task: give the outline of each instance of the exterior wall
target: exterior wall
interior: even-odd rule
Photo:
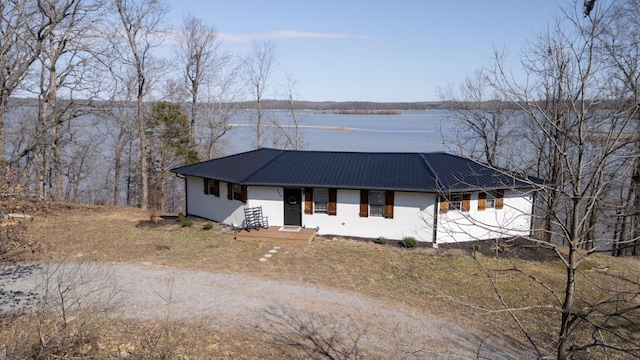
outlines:
[[[304,214],[304,191],[302,191],[302,225],[309,228],[318,228],[318,234],[371,238],[384,237],[391,240],[399,240],[410,235],[423,242],[433,242],[434,226],[434,214],[438,209],[436,193],[424,193],[394,192],[394,214],[393,219],[372,216],[360,218],[360,191],[339,189],[337,193],[337,213],[334,217],[327,214]],[[530,230],[532,206],[532,195],[506,191],[504,197],[504,208],[499,210],[491,208],[478,212],[478,193],[472,194],[469,213],[451,209],[443,214],[437,213],[437,243],[461,242],[528,235]],[[238,200],[228,200],[227,195],[227,183],[220,181],[220,197],[204,194],[204,183],[202,178],[186,176],[188,214],[235,226],[244,226],[244,207],[262,206],[264,216],[268,216],[269,226],[282,226],[284,222],[283,188],[255,186],[248,187],[248,202],[244,204]]]
[[[227,197],[227,182],[220,182],[220,196],[208,195],[204,194],[204,178],[186,176],[187,196],[187,214],[196,216],[230,225],[242,226],[244,221],[244,210],[245,204],[238,200],[229,200]]]
[[[284,211],[282,196],[282,189],[273,187],[248,187],[248,199],[246,205],[239,200],[229,200],[227,192],[227,182],[220,181],[220,196],[217,197],[211,194],[204,194],[204,178],[186,176],[187,196],[187,214],[223,223],[240,227],[244,226],[245,217],[244,212],[245,207],[263,206],[263,215],[269,217],[268,221],[271,226],[280,226],[283,224]]]
[[[437,243],[445,243],[492,239],[528,235],[531,227],[532,201],[533,197],[531,193],[523,193],[512,191],[505,191],[504,198],[504,208],[498,210],[491,208],[478,212],[478,193],[471,194],[470,212],[462,212],[458,210],[450,210],[443,214],[438,213],[437,232]]]
[[[392,240],[410,236],[422,241],[431,242],[433,234],[431,223],[433,218],[427,214],[433,214],[436,199],[435,194],[398,192],[394,193],[394,219],[388,219],[381,217],[359,217],[360,190],[337,190],[337,216],[331,216],[324,214],[304,214],[304,195],[302,206],[302,226],[313,228],[318,227],[320,235],[332,235],[375,238],[382,236]],[[269,226],[282,226],[284,222],[283,188],[254,186],[248,187],[248,202],[244,204],[238,200],[228,200],[226,182],[220,182],[220,197],[204,194],[204,183],[202,178],[186,176],[188,214],[231,225],[244,226],[244,207],[262,206],[264,216],[268,216]]]
[[[432,217],[427,217],[428,212],[432,213],[435,205],[436,194],[400,192],[394,192],[394,215],[392,220],[382,217],[359,217],[360,201],[360,190],[344,190],[338,189],[337,194],[337,212],[334,217],[327,214],[302,214],[302,221],[304,226],[313,228],[318,227],[318,233],[322,235],[333,235],[372,238],[384,237],[391,240],[399,240],[410,235],[420,241],[432,242],[433,233],[431,223],[433,222]]]
[[[262,206],[263,217],[264,216],[268,217],[269,226],[282,226],[284,223],[284,213],[283,190],[282,188],[257,186],[250,186],[248,189],[248,197],[247,206],[251,207]]]

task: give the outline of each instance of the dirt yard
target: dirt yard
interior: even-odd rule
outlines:
[[[461,249],[404,249],[397,246],[336,238],[319,238],[309,245],[281,245],[272,243],[235,241],[232,229],[200,219],[188,219],[191,226],[183,226],[174,215],[156,219],[140,209],[66,204],[50,204],[38,207],[27,203],[4,207],[35,216],[32,220],[10,226],[20,230],[22,240],[5,252],[19,261],[20,267],[6,262],[0,276],[0,290],[5,293],[40,299],[48,285],[82,283],[74,288],[74,296],[92,300],[91,305],[109,310],[97,319],[91,317],[91,339],[79,348],[95,357],[122,356],[154,357],[168,354],[172,357],[235,359],[274,358],[389,358],[527,358],[530,354],[524,340],[506,314],[490,311],[498,306],[492,289],[478,272],[477,261]],[[56,318],[38,322],[33,316],[17,315],[0,302],[5,313],[0,341],[7,347],[37,341],[17,330],[60,320]],[[555,276],[561,269],[550,262],[541,267],[537,263],[518,260],[523,268],[542,268],[543,276]],[[532,290],[515,283],[504,298],[513,301]],[[548,324],[537,328],[534,334],[543,344],[554,324]],[[18,300],[18,305],[33,306],[28,300]],[[25,272],[23,267],[37,265]]]

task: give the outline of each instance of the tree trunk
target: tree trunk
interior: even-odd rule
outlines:
[[[0,178],[5,176],[6,172],[6,156],[5,133],[5,116],[7,109],[8,104],[8,100],[10,95],[7,91],[3,89],[0,93],[0,150],[1,154],[0,159]]]
[[[191,110],[190,129],[189,127],[191,143],[196,143],[195,134],[195,129],[197,113],[199,84],[197,79],[199,76],[199,67],[200,65],[198,60],[196,57],[196,79],[192,80],[192,84],[191,91],[192,95]]]
[[[137,113],[138,131],[140,147],[140,163],[141,183],[140,206],[143,210],[148,208],[148,168],[146,152],[147,148],[147,142],[145,128],[145,122],[143,108],[144,77],[139,74],[139,85],[137,103]]]
[[[262,117],[261,100],[260,91],[260,86],[259,84],[255,84],[256,88],[256,94],[258,94],[256,98],[257,118],[257,135],[256,148],[260,149],[262,147],[261,140],[261,129]]]
[[[562,312],[561,326],[558,339],[557,352],[557,356],[558,360],[563,360],[568,358],[570,354],[570,346],[568,337],[571,329],[570,319],[572,315],[574,300],[575,302],[575,269],[577,249],[572,245],[569,247],[571,248],[568,261],[569,265],[566,271],[566,283],[564,295],[564,299],[561,310]]]
[[[119,203],[120,182],[121,172],[121,164],[122,148],[119,143],[115,145],[114,174],[114,182],[113,205],[118,207]]]
[[[631,256],[638,256],[640,253],[640,158],[636,158],[635,164],[636,162],[634,173],[632,177],[630,191],[632,195],[632,213],[630,218],[632,239],[633,241],[633,245],[631,251]]]

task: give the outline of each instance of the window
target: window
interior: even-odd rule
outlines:
[[[488,209],[495,208],[493,209],[499,210],[503,208],[503,202],[504,192],[499,190],[500,191],[495,191],[483,192],[479,193],[478,200],[478,210],[481,211]]]
[[[394,216],[394,191],[378,191],[360,190],[360,207],[359,216],[362,217],[374,216],[379,217],[383,217],[391,220]]]
[[[445,213],[449,210],[455,210],[465,212],[470,212],[470,202],[471,196],[470,194],[456,193],[452,193],[446,198],[443,196],[440,197],[440,213]]]
[[[242,193],[242,186],[239,184],[233,184],[233,199],[236,200],[243,200]]]
[[[493,192],[488,192],[490,193],[486,193],[486,208],[495,208],[495,193]]]
[[[384,215],[384,209],[385,201],[384,192],[378,191],[369,191],[369,216],[381,217],[385,216]]]
[[[205,177],[204,182],[204,193],[206,194],[210,194],[215,196],[218,197],[220,196],[219,187],[219,180],[207,179]]]
[[[451,194],[449,198],[449,206],[448,206],[450,210],[461,210],[462,204],[462,194]]]
[[[247,186],[238,184],[234,184],[229,182],[227,184],[227,198],[230,200],[239,200],[245,203],[247,202],[248,194],[248,190]]]
[[[319,213],[328,214],[329,193],[328,189],[314,189],[313,199],[314,201],[314,212]]]
[[[330,216],[337,216],[337,189],[323,189],[305,188],[304,191],[305,202],[304,209],[304,213],[310,215],[315,213],[326,214]]]

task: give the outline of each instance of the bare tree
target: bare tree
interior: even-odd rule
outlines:
[[[65,358],[86,355],[86,348],[95,344],[95,340],[104,319],[116,308],[118,301],[117,290],[112,278],[112,272],[109,268],[97,266],[90,267],[83,265],[50,264],[41,267],[23,268],[19,271],[28,271],[30,276],[36,277],[35,273],[41,273],[41,278],[35,292],[28,294],[38,300],[28,302],[31,306],[23,322],[15,326],[20,326],[12,342],[4,346],[3,353],[7,359],[42,358]]]
[[[275,45],[272,41],[267,40],[260,42],[254,41],[252,45],[252,52],[244,59],[243,66],[243,70],[249,91],[252,96],[256,106],[256,148],[261,148],[263,144],[263,140],[262,136],[263,132],[264,110],[262,104],[266,90],[269,86],[272,69],[276,62]]]
[[[36,152],[41,162],[37,189],[41,199],[52,198],[51,188],[56,200],[64,200],[63,169],[61,156],[63,143],[62,124],[87,112],[87,108],[73,100],[74,92],[82,92],[86,97],[90,92],[83,91],[87,85],[84,79],[87,72],[92,70],[93,55],[102,47],[93,42],[89,34],[94,33],[93,28],[102,6],[102,2],[87,0],[67,0],[62,2],[58,1],[40,1],[40,8],[44,16],[52,25],[51,31],[47,32],[39,59],[40,67],[38,128],[39,144]],[[57,101],[62,96],[67,97],[66,101]]]
[[[291,118],[293,122],[293,133],[291,136],[288,131],[284,131],[288,144],[292,149],[296,150],[300,150],[304,148],[304,142],[302,138],[302,134],[300,132],[300,120],[298,115],[296,111],[295,101],[294,96],[296,81],[287,76],[287,91],[288,111]]]
[[[47,19],[40,2],[28,0],[11,0],[0,3],[0,59],[0,150],[4,164],[10,164],[22,158],[28,151],[17,154],[10,159],[5,159],[6,147],[5,124],[5,116],[10,98],[14,92],[22,83],[32,65],[37,59],[42,49],[44,39],[55,24],[54,19]]]
[[[153,60],[152,50],[162,42],[162,31],[161,27],[163,18],[167,11],[165,3],[160,0],[145,0],[141,1],[123,0],[114,0],[114,5],[117,12],[121,28],[121,34],[124,39],[124,44],[116,43],[115,48],[120,60],[135,73],[136,103],[136,121],[138,125],[139,157],[141,192],[140,207],[144,209],[148,208],[148,167],[147,158],[143,155],[147,147],[144,120],[144,99],[149,90],[150,76],[153,71]]]
[[[535,222],[534,234],[543,234],[528,240],[553,252],[563,267],[565,274],[564,282],[558,286],[545,282],[515,265],[506,269],[501,266],[486,272],[500,300],[503,290],[497,280],[502,274],[517,273],[538,284],[549,293],[551,301],[547,306],[555,310],[558,333],[555,339],[554,352],[557,359],[567,359],[583,351],[597,351],[603,355],[610,351],[620,354],[640,355],[640,338],[625,329],[638,329],[634,323],[640,316],[640,308],[634,301],[640,294],[637,278],[624,277],[617,281],[602,281],[581,271],[580,266],[589,263],[593,254],[611,250],[611,232],[602,231],[602,224],[614,225],[606,210],[620,207],[613,195],[619,191],[620,177],[633,173],[632,165],[640,154],[628,151],[629,133],[636,131],[637,101],[618,101],[620,95],[610,91],[610,64],[602,51],[601,35],[609,28],[605,9],[595,8],[585,21],[576,7],[568,7],[552,27],[526,49],[523,64],[529,76],[526,85],[513,80],[498,55],[490,80],[491,86],[525,116],[529,133],[523,139],[523,150],[534,151],[532,158],[537,161],[522,170],[536,169],[536,174],[551,181],[540,186],[536,196],[536,215],[543,221]],[[507,301],[502,301],[503,311],[508,311],[524,333],[528,334],[527,327],[519,321],[518,313],[527,309],[511,309]],[[534,338],[528,337],[540,356],[547,356]],[[598,289],[598,297],[591,294],[594,288]]]
[[[457,121],[452,135],[449,131],[441,131],[446,144],[450,144],[464,155],[477,160],[482,161],[491,166],[503,166],[515,163],[510,157],[514,155],[511,144],[518,126],[516,109],[509,103],[503,100],[496,91],[492,90],[490,83],[484,70],[478,70],[471,76],[466,78],[457,90],[452,88],[446,89],[440,89],[440,97]]]
[[[627,188],[621,192],[620,201],[622,205],[617,210],[617,218],[615,243],[613,254],[617,256],[624,255],[631,255],[636,256],[640,254],[640,157],[636,155],[640,153],[640,51],[637,45],[640,40],[640,1],[634,0],[615,4],[611,11],[605,14],[609,20],[600,37],[604,56],[609,66],[607,73],[610,77],[607,85],[611,88],[612,96],[616,98],[615,106],[624,109],[628,112],[627,116],[633,119],[632,126],[626,134],[628,159],[630,167],[621,186]]]
[[[129,167],[125,166],[128,162],[125,157],[127,149],[133,145],[136,137],[135,120],[135,114],[131,107],[127,106],[127,101],[130,97],[127,86],[121,84],[117,76],[113,76],[113,83],[112,81],[113,92],[110,96],[108,101],[105,102],[97,116],[104,120],[99,125],[97,131],[103,132],[110,138],[108,149],[103,150],[108,154],[112,151],[112,155],[107,160],[112,163],[113,174],[112,203],[116,206],[120,205],[123,178],[130,178]],[[130,194],[127,194],[127,198],[131,198]]]
[[[191,96],[190,129],[191,138],[195,141],[195,135],[196,119],[198,115],[198,105],[200,101],[201,86],[207,86],[213,79],[221,62],[225,61],[224,56],[220,54],[219,45],[218,34],[216,30],[213,26],[208,25],[202,20],[192,15],[185,15],[182,20],[182,26],[178,34],[177,43],[176,56],[182,68],[186,86]]]

